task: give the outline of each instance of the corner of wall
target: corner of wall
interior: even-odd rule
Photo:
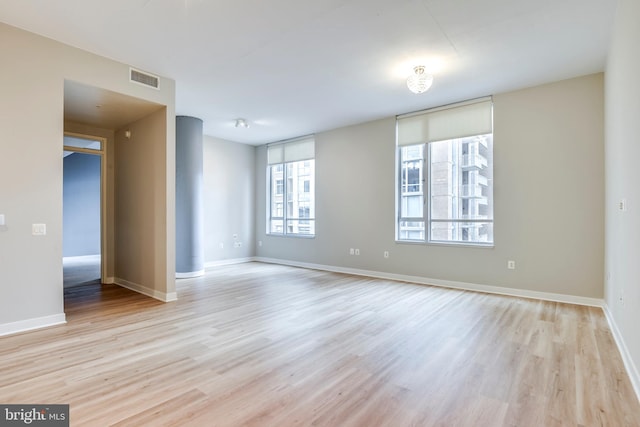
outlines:
[[[603,306],[603,310],[611,330],[613,336],[622,358],[625,367],[637,397],[640,402],[640,374],[638,369],[633,360],[626,344],[624,338],[619,329],[611,312],[607,303],[605,302]]]

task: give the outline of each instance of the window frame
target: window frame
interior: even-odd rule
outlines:
[[[491,158],[491,177],[490,181],[491,201],[491,213],[490,218],[455,218],[433,219],[432,170],[432,144],[445,141],[449,141],[486,135],[491,135],[491,155],[493,159],[493,126],[491,122],[491,132],[487,133],[473,134],[441,140],[429,140],[425,138],[415,143],[399,143],[400,135],[399,122],[402,116],[398,116],[397,124],[396,157],[396,174],[395,239],[396,243],[421,244],[444,246],[460,246],[493,248],[495,244],[495,234],[494,230],[495,220],[494,212],[495,200],[493,190],[493,178],[494,162]],[[418,217],[408,216],[403,216],[403,198],[405,197],[403,179],[403,165],[411,161],[403,159],[403,150],[410,147],[421,147],[422,153],[422,216]],[[475,223],[484,224],[489,223],[492,228],[490,241],[485,242],[479,241],[445,240],[433,238],[433,225],[436,223],[466,224]],[[441,107],[423,112],[404,115],[411,118],[418,115],[427,114],[431,111],[439,112],[446,109],[488,101],[492,103],[491,98],[484,98],[480,100],[474,100],[450,106]],[[421,234],[416,237],[402,237],[402,232],[408,228],[400,225],[412,222],[422,223]],[[459,192],[463,184],[458,183]],[[412,184],[406,183],[407,188]],[[491,117],[493,109],[491,105]],[[413,132],[414,128],[408,130]],[[462,198],[458,196],[462,202]]]
[[[284,142],[268,145],[267,178],[267,186],[266,190],[267,196],[266,235],[281,237],[316,238],[315,198],[316,179],[315,168],[315,141],[311,136]],[[282,216],[273,216],[274,201],[273,197],[277,195],[281,197]],[[299,218],[300,206],[295,207],[297,199],[297,206],[302,203],[307,210],[315,215],[307,218]],[[275,181],[273,175],[275,168],[281,168],[282,176]],[[293,172],[296,167],[300,170],[300,168],[309,169],[309,173],[302,175]],[[273,225],[275,220],[282,224],[281,231],[275,231]],[[309,233],[300,233],[299,229],[306,226],[313,231]],[[294,205],[293,211],[288,215],[290,202]],[[309,182],[309,191],[305,191],[305,181]],[[299,198],[302,193],[309,194],[308,198]],[[273,149],[274,162],[270,157]],[[293,192],[296,187],[300,187],[296,193]],[[296,228],[298,232],[288,231]],[[276,193],[279,188],[282,193]],[[301,224],[306,221],[310,224]]]
[[[396,187],[397,196],[396,207],[396,241],[412,243],[421,243],[426,241],[426,225],[425,216],[426,202],[428,195],[428,191],[426,177],[428,172],[426,169],[426,158],[425,154],[426,144],[422,143],[409,146],[397,147],[397,163],[396,161],[397,172],[396,176],[398,181]],[[404,193],[404,189],[412,184],[403,185],[403,164],[415,161],[416,160],[404,160],[401,154],[403,149],[407,147],[417,147],[422,146],[421,150],[422,154],[422,159],[418,161],[422,162],[422,166],[419,179],[421,188],[417,195],[421,197],[422,201],[422,216],[418,217],[406,216],[401,216],[403,205],[403,198],[408,192]],[[423,229],[424,237],[417,239],[400,239],[400,222],[421,222],[425,223]]]

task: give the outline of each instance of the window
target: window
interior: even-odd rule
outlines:
[[[268,146],[268,177],[269,175],[267,233],[275,235],[290,235],[311,237],[315,235],[315,176],[314,141],[312,137]]]
[[[493,162],[492,101],[484,99],[398,118],[398,155],[397,240],[404,241],[493,245]]]

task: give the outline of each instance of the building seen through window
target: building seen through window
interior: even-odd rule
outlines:
[[[443,242],[493,245],[493,133],[482,133],[474,134],[474,130],[492,130],[491,103],[479,103],[438,111],[431,116],[427,112],[424,116],[412,117],[403,122],[399,121],[398,162],[398,208],[397,239],[401,241]],[[442,136],[458,136],[452,138],[429,141],[431,135]]]
[[[269,180],[269,212],[267,230],[267,234],[284,235],[315,236],[315,161],[313,157],[314,143],[312,139],[290,142],[269,147],[269,164],[268,168]]]

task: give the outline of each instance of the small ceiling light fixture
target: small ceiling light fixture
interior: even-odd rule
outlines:
[[[249,124],[248,123],[245,119],[241,118],[237,118],[235,122],[235,127],[238,128],[249,128]]]
[[[425,73],[425,67],[421,65],[414,67],[413,72],[407,79],[407,86],[411,92],[418,94],[426,92],[431,86],[433,82],[433,76]]]

